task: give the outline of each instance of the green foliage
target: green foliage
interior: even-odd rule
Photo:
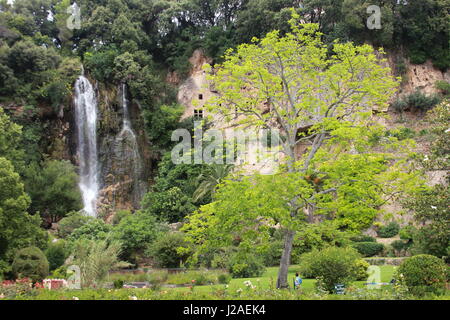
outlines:
[[[158,223],[155,217],[144,212],[139,211],[122,219],[118,225],[113,228],[113,238],[118,240],[121,244],[122,248],[122,255],[124,258],[131,259],[135,258],[136,254],[141,253],[148,246],[159,237],[160,234],[166,230],[165,226]]]
[[[113,281],[113,285],[114,289],[119,289],[123,288],[124,282],[123,280],[119,279]]]
[[[370,265],[368,262],[362,259],[360,259],[356,261],[354,265],[354,269],[355,279],[358,281],[363,281],[367,280],[368,276],[369,276],[368,271],[367,271]]]
[[[68,212],[81,210],[82,206],[81,197],[78,185],[78,176],[75,171],[75,167],[68,161],[60,160],[47,160],[40,166],[34,164],[28,167],[25,171],[26,192],[31,196],[31,202],[30,211],[33,213],[39,213],[51,222],[56,222],[65,216]]]
[[[200,176],[198,176],[197,180],[199,184],[193,195],[193,201],[197,202],[206,198],[209,199],[213,197],[216,188],[221,182],[224,179],[229,175],[233,168],[233,165],[227,164],[213,164],[206,166]]]
[[[409,249],[412,244],[411,242],[402,240],[396,240],[392,242],[391,245],[393,248],[395,250],[400,253]]]
[[[418,90],[402,98],[397,100],[392,104],[392,108],[397,111],[400,112],[407,110],[413,110],[426,111],[433,108],[435,106],[440,103],[441,99],[438,95],[427,95]]]
[[[413,210],[415,220],[423,225],[414,232],[412,236],[414,245],[412,250],[417,253],[424,253],[434,255],[438,257],[448,256],[447,248],[449,247],[450,231],[450,211],[448,207],[449,199],[449,187],[445,185],[437,185],[430,190],[419,195],[407,202],[407,207]]]
[[[146,253],[147,255],[152,257],[155,261],[158,266],[164,268],[177,268],[185,263],[189,255],[189,243],[187,243],[183,234],[178,232],[172,233],[166,233],[161,236],[155,241],[151,244]],[[185,250],[180,250],[181,247]]]
[[[72,242],[76,241],[80,239],[97,240],[102,240],[107,239],[109,235],[112,230],[112,225],[106,224],[103,220],[99,219],[92,219],[75,229],[73,231],[68,237],[68,241]]]
[[[124,267],[128,266],[130,264],[119,261],[119,257],[121,250],[121,245],[119,241],[97,240],[89,240],[85,238],[75,241],[72,251],[69,263],[80,267],[81,275],[81,287],[97,287],[101,281],[105,279],[109,271],[115,268]]]
[[[237,252],[231,256],[228,265],[228,270],[233,278],[242,278],[257,277],[262,275],[265,270],[264,264],[259,256],[253,253],[247,252],[249,253]]]
[[[410,225],[407,226],[403,227],[402,227],[399,232],[400,239],[405,240],[412,240],[413,238],[414,233],[417,231],[415,227]]]
[[[168,150],[172,144],[171,139],[172,132],[178,128],[179,128],[178,122],[184,111],[184,109],[181,105],[176,104],[172,105],[162,105],[155,110],[149,110],[144,113],[144,118],[146,122],[147,130],[150,140],[154,142],[157,147],[161,150]]]
[[[12,270],[17,278],[30,278],[33,282],[37,282],[41,281],[48,275],[49,271],[49,264],[43,252],[39,248],[35,247],[28,247],[18,251],[15,256],[12,266]]]
[[[218,282],[221,284],[227,284],[231,281],[232,277],[228,274],[220,274],[218,277]]]
[[[380,227],[377,231],[378,236],[382,238],[390,238],[395,236],[399,233],[400,227],[398,223],[394,221],[393,221],[385,225]]]
[[[113,217],[112,224],[115,225],[119,224],[122,219],[126,217],[131,215],[132,214],[131,211],[127,210],[118,210],[114,215]]]
[[[382,243],[372,242],[357,242],[353,244],[353,247],[361,254],[366,257],[374,256],[375,255],[379,254],[384,250],[384,246]]]
[[[422,295],[428,292],[431,292],[437,294],[442,294],[444,291],[447,278],[447,267],[442,260],[434,256],[423,254],[408,258],[401,264],[397,271],[397,278],[405,282],[406,285],[411,292],[416,295]]]
[[[178,187],[174,187],[162,192],[150,192],[145,195],[142,201],[142,211],[146,214],[155,216],[160,221],[170,222],[171,223],[180,221],[188,214],[194,211],[196,208],[192,203],[191,198],[184,194],[182,192]]]
[[[360,256],[355,249],[348,247],[341,248],[335,247],[330,247],[320,250],[314,250],[309,253],[302,255],[300,269],[303,276],[307,278],[313,277],[316,278],[321,278],[325,289],[332,293],[336,284],[347,284],[359,277],[360,278],[362,273],[361,270],[366,266],[360,260]]]
[[[449,98],[450,96],[450,84],[448,81],[442,80],[437,80],[435,84],[436,89],[440,90],[442,95],[447,98]]]
[[[15,250],[29,246],[37,246],[45,250],[47,243],[47,235],[44,231],[40,229],[41,220],[39,216],[28,215],[27,211],[30,201],[29,197],[24,191],[23,185],[20,181],[19,175],[15,172],[11,162],[0,156],[0,252],[0,273],[10,271],[9,264],[13,259]]]
[[[0,157],[3,157],[10,161],[14,166],[16,171],[19,170],[23,171],[23,161],[25,156],[22,147],[22,127],[12,121],[8,115],[4,113],[4,109],[0,107]]]
[[[412,129],[404,127],[401,128],[387,131],[386,133],[388,136],[392,136],[397,138],[399,140],[403,140],[412,138],[415,136],[416,132]]]
[[[279,262],[282,255],[283,247],[283,242],[280,238],[280,240],[274,240],[269,243],[267,248],[264,251],[263,256],[263,260],[266,267],[274,266],[279,265]],[[295,256],[293,253],[294,256],[293,261],[296,261]]]
[[[114,62],[115,58],[119,55],[119,51],[114,47],[105,47],[98,51],[89,51],[84,54],[84,66],[90,70],[94,78],[105,83],[110,82],[113,78],[113,74]]]
[[[300,255],[315,249],[322,249],[329,246],[345,247],[349,242],[349,234],[339,229],[339,225],[332,221],[324,221],[317,224],[305,224],[301,225],[296,234],[294,240],[292,258],[293,263],[299,261]]]
[[[45,254],[49,264],[49,271],[53,271],[59,268],[64,264],[65,260],[67,257],[67,252],[64,240],[59,240],[55,242],[51,242],[45,252]]]
[[[93,219],[93,218],[82,214],[78,212],[72,212],[67,214],[67,216],[60,220],[58,224],[58,234],[60,238],[66,239],[72,234],[74,230],[79,228]]]

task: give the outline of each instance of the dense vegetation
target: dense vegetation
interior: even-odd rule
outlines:
[[[418,255],[406,260],[394,278],[416,295],[445,293],[445,263],[450,255],[449,175],[432,187],[425,185],[425,170],[449,172],[449,83],[442,81],[436,83],[437,94],[428,96],[419,91],[394,99],[400,80],[393,77],[389,68],[379,65],[385,50],[395,58],[395,76],[404,76],[406,60],[416,65],[430,60],[442,72],[450,68],[449,25],[450,0],[409,0],[407,4],[392,0],[210,0],[145,1],[141,0],[79,0],[81,28],[68,29],[70,0],[14,0],[14,6],[0,0],[0,279],[28,278],[35,283],[47,277],[68,278],[68,265],[81,265],[81,286],[93,288],[103,285],[112,269],[151,264],[160,268],[201,267],[226,269],[211,282],[226,284],[230,279],[262,276],[267,267],[281,266],[274,288],[289,287],[288,270],[290,263],[299,263],[302,275],[317,279],[317,288],[332,293],[335,284],[367,279],[367,264],[361,257]],[[108,222],[83,215],[76,165],[70,162],[60,140],[51,140],[55,123],[71,110],[73,83],[83,71],[103,89],[126,83],[131,99],[139,103],[144,128],[158,165],[149,191],[143,197],[140,210],[116,210]],[[232,165],[174,164],[171,160],[171,132],[179,127],[194,131],[192,117],[179,122],[184,109],[176,101],[177,83],[166,81],[169,75],[181,82],[191,71],[190,56],[199,48],[212,60],[210,81],[214,83],[218,95],[207,104],[208,111],[232,122],[229,107],[244,117],[240,124],[268,129],[275,122],[284,132],[280,143],[288,157],[275,175],[240,175]],[[415,132],[408,128],[388,130],[372,120],[370,107],[390,105],[395,112],[418,111],[428,114],[430,149],[422,155],[412,152]],[[401,204],[414,217],[409,225],[388,215],[383,223],[376,222],[388,200]],[[381,6],[383,29],[370,31],[366,26],[368,4]],[[386,246],[361,232],[371,227],[380,238],[400,237]],[[311,144],[302,156],[295,154],[298,142]],[[206,274],[198,273],[197,283],[211,281]],[[270,111],[258,109],[261,102],[271,102]],[[437,284],[429,291],[422,289],[431,282]],[[241,90],[244,83],[257,92]],[[181,231],[171,231],[183,224]],[[15,283],[22,290],[26,285]],[[253,297],[249,290],[244,297]]]

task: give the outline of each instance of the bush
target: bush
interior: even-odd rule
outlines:
[[[403,240],[396,240],[391,243],[391,246],[397,251],[407,250],[411,245],[411,243]]]
[[[440,294],[445,291],[447,276],[447,265],[440,259],[431,255],[422,254],[408,258],[399,266],[397,273],[397,277],[401,279],[412,293],[416,295],[421,295],[428,293]]]
[[[380,243],[374,242],[358,242],[353,244],[353,247],[361,254],[365,257],[368,257],[376,255],[380,253],[384,250],[384,245]]]
[[[361,281],[367,280],[367,279],[369,275],[367,271],[370,265],[368,262],[362,259],[360,259],[356,261],[354,265],[354,272],[356,280]]]
[[[49,264],[47,259],[44,254],[39,248],[35,247],[28,247],[18,251],[13,262],[12,267],[13,272],[17,278],[30,278],[33,282],[37,282],[41,281],[48,275],[49,271]]]
[[[400,229],[399,233],[400,239],[405,240],[412,240],[414,237],[414,233],[417,231],[415,227],[409,225]]]
[[[412,129],[405,127],[401,127],[401,128],[389,130],[385,133],[389,136],[395,137],[399,140],[403,140],[413,138],[416,134],[416,132]]]
[[[123,288],[124,282],[123,280],[119,279],[113,281],[113,286],[115,289],[119,289]]]
[[[350,238],[351,241],[356,242],[376,242],[376,239],[374,237],[367,235],[362,234]]]
[[[388,224],[379,228],[379,229],[377,232],[378,236],[382,238],[390,238],[396,236],[399,232],[399,230],[400,228],[398,223],[394,221],[393,221]]]
[[[218,282],[221,284],[228,284],[231,280],[232,279],[230,275],[225,273],[221,274],[219,274],[218,278]]]
[[[50,271],[52,271],[58,268],[64,264],[65,260],[67,257],[67,253],[65,248],[65,244],[63,240],[60,240],[55,243],[51,243],[45,252],[45,254],[49,263],[49,267]]]
[[[279,264],[282,253],[283,247],[283,243],[281,240],[271,241],[266,251],[263,253],[265,266],[269,267],[278,265]]]
[[[77,212],[73,212],[68,214],[65,218],[61,219],[58,224],[58,236],[62,238],[67,238],[74,230],[79,228],[85,224],[93,219],[92,217],[85,216]]]
[[[119,241],[122,245],[122,257],[127,259],[129,261],[136,259],[138,255],[142,253],[150,244],[158,238],[161,233],[166,230],[166,227],[158,223],[155,217],[151,215],[143,213],[141,210],[133,214],[125,216],[113,230],[113,237]]]
[[[186,242],[184,234],[179,232],[175,232],[173,233],[167,233],[155,241],[149,248],[146,252],[149,256],[153,257],[155,261],[159,267],[174,268],[180,267],[180,265],[185,263],[190,254],[189,246],[188,242]],[[183,248],[180,252],[179,248]]]
[[[397,100],[393,102],[391,106],[395,111],[400,112],[405,111],[403,110],[413,109],[422,111],[426,111],[432,108],[439,103],[441,99],[438,95],[430,95],[428,96],[417,90],[409,95]]]
[[[321,283],[327,291],[332,292],[336,284],[347,284],[351,281],[356,280],[357,276],[361,276],[363,265],[360,261],[362,256],[354,249],[350,247],[338,248],[340,247],[329,247],[318,251],[320,250],[314,250],[309,253],[302,255],[300,269],[303,276],[307,278],[319,278]]]
[[[161,285],[162,284],[166,282],[168,278],[168,272],[166,271],[154,271],[149,274],[148,279],[149,283],[151,284],[153,288],[159,288]]]
[[[261,258],[253,254],[243,254],[238,252],[231,257],[228,267],[229,272],[233,278],[243,278],[256,277],[260,276],[264,273],[265,269],[264,263],[263,263]]]
[[[435,87],[439,90],[440,90],[443,95],[445,96],[449,96],[450,94],[450,83],[444,80],[438,80],[437,82],[436,80]]]
[[[92,219],[78,228],[73,231],[67,239],[73,242],[80,239],[97,240],[103,240],[107,238],[109,234],[112,230],[112,225],[106,224],[103,220],[99,219]]]

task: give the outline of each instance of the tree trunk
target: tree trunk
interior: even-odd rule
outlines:
[[[282,255],[280,262],[280,266],[278,274],[277,283],[277,289],[283,288],[287,288],[289,287],[287,278],[288,274],[288,268],[290,264],[291,254],[295,232],[294,230],[287,230],[286,234],[284,238],[284,247]]]

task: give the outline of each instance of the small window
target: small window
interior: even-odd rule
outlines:
[[[200,99],[198,100],[202,100],[203,98],[203,94],[199,94],[198,98]]]
[[[203,110],[201,109],[194,109],[194,117],[197,118],[203,118]]]

